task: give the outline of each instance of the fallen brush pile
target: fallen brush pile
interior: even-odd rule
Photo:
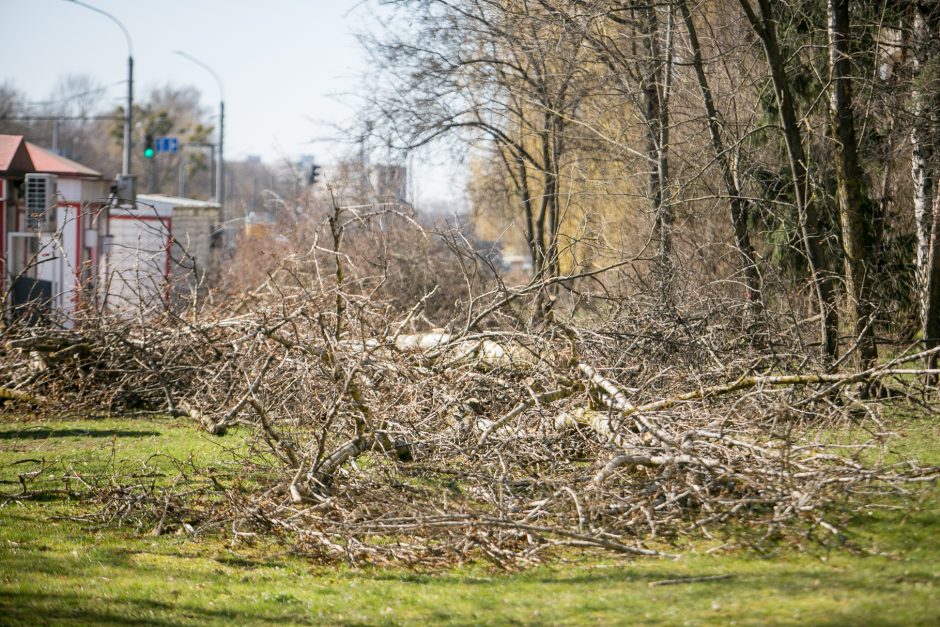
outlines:
[[[659,297],[609,298],[608,293],[588,294],[597,285],[592,274],[506,286],[488,261],[450,235],[436,243],[408,216],[392,210],[334,208],[309,227],[292,229],[297,251],[279,259],[260,286],[230,294],[215,309],[166,308],[160,299],[131,314],[92,312],[69,327],[6,325],[0,354],[1,397],[42,412],[156,412],[187,417],[219,437],[235,428],[251,434],[249,449],[226,471],[178,462],[179,474],[170,484],[138,471],[114,469],[110,476],[88,477],[52,463],[22,475],[22,498],[33,495],[40,478],[60,477],[59,489],[94,499],[101,508],[90,520],[98,524],[131,524],[154,533],[228,530],[236,541],[270,535],[323,559],[448,563],[484,556],[503,566],[535,560],[555,546],[591,547],[651,556],[683,533],[723,534],[732,529],[770,535],[796,530],[817,537],[840,537],[840,519],[877,495],[902,494],[939,475],[937,470],[899,462],[884,453],[891,436],[879,423],[880,402],[854,397],[856,388],[875,385],[913,401],[924,398],[923,370],[903,368],[920,357],[912,354],[863,373],[825,374],[807,361],[806,331],[795,312],[759,313],[699,288],[675,296],[681,310]],[[834,437],[835,429],[852,423],[862,428],[856,442]],[[448,321],[445,330],[416,331],[430,326],[427,316]]]
[[[903,368],[920,357],[915,354],[861,374],[781,373],[799,369],[784,350],[741,346],[741,333],[711,313],[698,326],[658,316],[621,313],[616,325],[590,329],[549,321],[537,333],[506,330],[405,333],[417,309],[390,323],[386,312],[365,299],[323,300],[299,293],[232,318],[203,315],[189,320],[166,313],[149,321],[118,319],[61,330],[8,328],[2,359],[5,398],[47,412],[81,409],[119,413],[143,409],[191,417],[214,435],[245,428],[257,436],[235,472],[225,476],[181,465],[180,477],[169,486],[120,476],[98,481],[70,476],[69,488],[99,500],[98,523],[130,522],[159,534],[175,529],[198,534],[223,527],[240,540],[268,533],[323,559],[444,563],[483,555],[501,565],[532,561],[556,546],[593,547],[640,555],[666,554],[646,547],[655,539],[670,540],[685,532],[724,535],[730,527],[773,534],[797,530],[815,537],[839,537],[842,515],[877,495],[903,494],[938,476],[938,469],[886,461],[885,446],[892,436],[879,427],[880,401],[853,397],[858,385],[874,383],[911,399],[919,396],[923,370]],[[856,441],[837,441],[827,429],[854,422],[868,430]]]

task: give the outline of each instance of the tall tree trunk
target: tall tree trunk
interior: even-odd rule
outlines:
[[[796,115],[796,109],[785,70],[785,60],[779,47],[770,0],[757,0],[760,15],[756,15],[748,0],[739,1],[753,29],[761,40],[771,73],[784,139],[786,144],[802,238],[821,314],[820,335],[823,362],[830,365],[836,358],[838,347],[838,324],[833,281],[824,257],[817,211],[813,202],[801,132]]]
[[[541,134],[541,149],[542,193],[536,225],[541,249],[541,265],[536,268],[544,281],[560,276],[560,252],[559,247],[560,225],[560,176],[559,165],[563,126],[551,103],[546,103],[544,107]],[[558,287],[555,283],[543,287],[537,295],[533,317],[533,321],[538,323],[549,317],[555,303]]]
[[[641,23],[646,59],[642,82],[642,89],[645,108],[646,140],[646,152],[650,161],[648,186],[652,207],[656,237],[659,243],[658,268],[661,295],[664,302],[671,302],[671,286],[673,270],[673,248],[672,233],[674,218],[669,187],[669,99],[672,45],[671,12],[668,19],[666,44],[665,49],[660,43],[660,27],[655,7],[651,5],[641,8]]]
[[[548,200],[549,235],[550,239],[547,246],[550,275],[554,277],[561,275],[559,242],[561,222],[561,209],[560,204],[561,180],[560,163],[562,148],[564,124],[560,117],[553,113],[546,119],[549,148],[547,152],[545,190]]]
[[[659,110],[657,157],[661,200],[660,217],[662,235],[661,242],[661,256],[667,272],[667,282],[672,272],[673,260],[673,248],[672,233],[674,221],[670,183],[669,160],[670,134],[670,99],[672,83],[673,27],[672,5],[670,3],[667,14],[665,47],[661,55],[653,56],[653,63],[661,74],[658,88]],[[654,32],[654,37],[658,37],[658,32]]]
[[[536,272],[542,265],[542,250],[539,237],[536,231],[532,198],[528,181],[527,165],[523,157],[520,155],[515,158],[519,173],[517,188],[523,206],[523,210],[526,222],[526,242],[529,250],[533,268]]]
[[[853,109],[849,43],[850,39],[849,0],[828,0],[828,21],[829,59],[831,78],[830,111],[833,136],[837,142],[836,173],[845,268],[847,314],[854,327],[854,335],[858,342],[857,363],[859,370],[865,370],[877,363],[877,349],[873,325],[874,310],[872,288],[874,284],[874,258],[877,248],[873,239],[876,215],[866,193],[865,177],[859,163]]]
[[[914,78],[912,97],[914,121],[911,133],[912,155],[913,197],[917,238],[915,258],[916,287],[920,309],[921,328],[926,346],[932,348],[940,344],[940,262],[938,216],[940,208],[937,191],[937,174],[934,155],[939,132],[937,107],[940,103],[940,85],[936,84],[937,53],[940,18],[940,8],[928,8],[915,2],[913,22],[912,45],[914,52]],[[938,357],[932,356],[927,367],[934,367]]]
[[[745,293],[752,318],[762,309],[762,304],[758,272],[755,262],[755,252],[749,236],[747,221],[747,206],[742,198],[732,170],[729,156],[725,149],[721,135],[717,112],[711,90],[705,73],[703,59],[695,25],[685,0],[677,0],[677,4],[685,24],[692,53],[692,61],[704,103],[709,131],[716,159],[721,169],[725,192],[729,198],[730,220],[738,253],[740,258],[745,287]]]

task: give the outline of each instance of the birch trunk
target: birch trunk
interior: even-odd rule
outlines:
[[[937,88],[930,85],[931,65],[937,63],[937,18],[932,19],[926,8],[915,7],[914,12],[912,41],[915,76],[911,95],[914,121],[911,133],[912,158],[913,198],[916,228],[915,273],[921,325],[925,346],[931,348],[940,344],[940,263],[938,217],[937,173],[934,163],[935,142],[937,138]],[[936,363],[937,358],[934,354],[928,363],[928,368]]]

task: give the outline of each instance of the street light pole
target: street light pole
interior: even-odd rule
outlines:
[[[214,201],[219,204],[221,213],[220,219],[225,222],[225,184],[224,161],[224,118],[225,114],[224,93],[224,88],[221,80],[218,74],[210,67],[201,61],[186,52],[180,51],[175,51],[175,54],[183,57],[208,71],[216,81],[219,89],[219,127],[217,147],[218,151],[216,173]]]
[[[222,209],[222,220],[224,221],[225,217],[224,208],[225,188],[224,143],[224,100],[221,95],[221,83],[220,86],[219,121],[218,152],[217,177],[216,189],[217,187],[217,201]]]
[[[122,165],[122,175],[130,175],[132,166],[131,157],[133,105],[133,70],[134,66],[132,44],[129,33],[123,24],[115,17],[107,12],[78,0],[64,0],[103,15],[118,25],[126,38],[128,50],[128,66],[127,101],[124,119],[124,147]]]
[[[127,106],[124,124],[124,150],[122,164],[122,174],[127,175],[131,175],[132,143],[133,94],[133,56],[129,53],[128,60],[128,81]]]

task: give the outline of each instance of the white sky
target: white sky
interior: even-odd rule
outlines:
[[[208,111],[217,112],[219,92],[212,74],[172,52],[181,49],[211,67],[221,78],[225,91],[225,154],[230,161],[258,154],[267,162],[311,153],[322,164],[333,163],[347,148],[320,139],[337,134],[332,124],[344,124],[355,116],[355,97],[367,61],[355,37],[368,18],[358,0],[87,0],[89,4],[112,14],[125,25],[132,39],[135,67],[135,99],[144,99],[153,86],[196,86]],[[103,101],[119,105],[126,99],[127,47],[121,30],[106,17],[64,0],[0,0],[0,56],[3,68],[0,80],[10,81],[32,101],[47,100],[61,76],[88,75],[103,85],[112,85]],[[433,168],[418,162],[416,187],[419,201],[462,195],[462,177],[455,166]]]

